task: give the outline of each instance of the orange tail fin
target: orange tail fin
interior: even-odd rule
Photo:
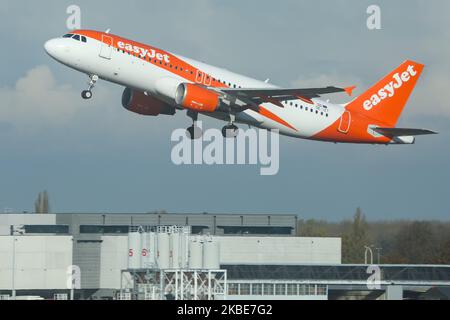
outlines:
[[[380,121],[388,126],[395,126],[407,101],[415,86],[422,72],[424,65],[409,60],[406,61],[367,91],[346,106],[347,110],[359,113],[375,120]]]

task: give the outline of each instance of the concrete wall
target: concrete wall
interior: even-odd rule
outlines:
[[[341,264],[341,238],[317,238],[295,237],[223,237],[216,237],[220,243],[220,258],[221,264],[322,264]]]
[[[128,236],[103,236],[101,246],[100,271],[100,287],[103,289],[120,289],[121,270],[126,269],[128,262]]]
[[[14,280],[16,290],[24,289],[33,290],[58,289],[67,289],[67,268],[72,265],[72,250],[73,240],[71,236],[0,236],[0,289],[7,290],[11,290],[13,285],[13,265],[15,265]],[[15,263],[13,263],[13,252],[15,252]]]

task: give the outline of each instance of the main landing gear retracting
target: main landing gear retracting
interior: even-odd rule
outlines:
[[[92,90],[94,87],[99,78],[97,75],[92,75],[89,77],[90,79],[89,85],[87,90],[82,91],[81,95],[83,99],[91,99],[93,94],[92,95]]]
[[[201,138],[203,133],[200,127],[197,126],[196,123],[198,119],[198,113],[190,110],[186,114],[192,119],[193,123],[190,127],[186,129],[186,133],[187,137],[193,140]],[[234,124],[235,119],[234,115],[230,114],[230,119],[228,124],[222,128],[222,133],[223,137],[228,138],[236,138],[239,132],[239,128]]]

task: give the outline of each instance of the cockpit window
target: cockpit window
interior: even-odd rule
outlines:
[[[77,41],[81,41],[85,43],[87,43],[87,38],[85,36],[81,36],[77,34],[66,34],[62,37],[65,38],[71,38]]]

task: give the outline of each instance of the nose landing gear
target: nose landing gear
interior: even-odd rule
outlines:
[[[89,86],[87,90],[82,91],[81,95],[83,99],[87,100],[92,98],[93,94],[92,95],[92,90],[94,87],[99,78],[97,75],[91,75],[90,78]]]

